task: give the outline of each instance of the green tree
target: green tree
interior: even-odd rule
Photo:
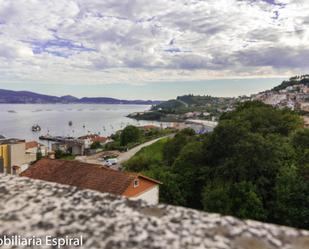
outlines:
[[[55,152],[55,158],[57,159],[61,159],[64,155],[63,151],[59,149],[58,148]]]
[[[177,133],[174,138],[169,140],[165,145],[163,149],[163,155],[165,162],[166,160],[167,165],[172,165],[182,149],[195,135],[195,131],[189,128],[186,128]]]
[[[294,165],[295,166],[284,167],[280,172],[275,190],[276,196],[276,200],[274,214],[275,221],[280,224],[284,224],[301,228],[308,229],[309,227],[309,219],[308,221],[309,213],[309,179],[308,174],[305,174],[304,171],[308,172],[309,167],[300,169]]]
[[[202,157],[202,143],[198,141],[192,141],[184,146],[172,167],[172,172],[178,176],[174,179],[177,181],[177,185],[181,186],[180,190],[184,202],[181,204],[185,206],[201,209],[202,208],[201,199],[201,191],[205,183],[205,177],[207,174],[207,167],[203,166]]]
[[[39,149],[36,154],[37,160],[37,161],[42,159],[42,153]]]
[[[218,183],[205,187],[203,194],[203,207],[205,211],[212,212],[218,212],[227,215],[232,215],[236,216],[240,218],[264,220],[266,217],[266,211],[263,206],[263,202],[261,196],[259,196],[255,187],[251,182],[240,182],[238,183]]]
[[[140,140],[141,134],[140,130],[137,127],[130,125],[126,127],[125,128],[121,133],[120,138],[120,145],[125,146],[129,144],[130,143],[138,142]]]
[[[96,141],[92,143],[90,147],[90,149],[98,149],[102,147],[100,142],[98,141]]]
[[[163,165],[155,165],[158,167],[153,167],[150,171],[146,171],[142,173],[157,180],[158,180],[162,182],[163,183],[160,187],[160,192],[159,199],[160,197],[160,202],[164,203],[168,203],[174,205],[183,205],[183,203],[185,203],[184,197],[182,193],[182,186],[178,184],[177,179],[177,174],[173,173],[173,171],[169,168]]]
[[[259,102],[247,102],[239,105],[236,110],[222,115],[218,125],[211,134],[195,135],[192,130],[185,130],[178,133],[175,137],[170,139],[154,153],[144,153],[142,157],[136,157],[130,160],[132,168],[142,172],[163,182],[160,193],[161,201],[179,205],[232,215],[242,218],[248,218],[307,228],[309,226],[307,221],[309,201],[309,130],[302,129],[303,121],[297,114],[289,110],[281,110]],[[161,155],[155,159],[154,154]]]
[[[276,133],[286,136],[291,132],[299,128],[303,127],[303,121],[297,114],[290,110],[286,109],[281,110],[265,104],[261,102],[257,101],[252,101],[239,104],[235,111],[229,112],[221,116],[220,120],[232,120],[240,122],[247,122],[251,131],[252,132],[264,134]]]
[[[291,141],[292,139],[292,144],[296,150],[301,151],[299,152],[304,152],[305,150],[309,148],[309,129],[301,129],[297,131],[293,134]]]

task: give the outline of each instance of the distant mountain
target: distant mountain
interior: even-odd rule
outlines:
[[[27,104],[25,103],[34,104],[39,104],[60,103],[67,104],[71,103],[92,104],[131,104],[152,105],[156,105],[161,103],[163,101],[139,100],[124,100],[112,98],[104,97],[97,97],[91,98],[89,97],[79,98],[69,95],[59,97],[41,94],[36,93],[27,91],[16,91],[0,89],[0,104],[6,103],[11,104],[16,103]]]
[[[68,95],[60,97],[61,101],[65,103],[75,103],[79,101],[79,99],[75,97],[70,95]]]

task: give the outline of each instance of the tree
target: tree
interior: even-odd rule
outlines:
[[[207,174],[207,167],[203,166],[202,155],[202,143],[198,141],[192,141],[184,146],[172,167],[172,171],[176,176],[177,185],[181,186],[180,190],[184,202],[181,204],[184,206],[202,209],[201,198],[201,191],[205,183],[205,177]]]
[[[97,149],[101,148],[101,143],[98,141],[96,141],[92,143],[90,147],[90,149]]]
[[[138,142],[140,139],[141,134],[139,129],[137,127],[130,125],[129,125],[121,132],[120,139],[120,145],[125,146],[129,144],[130,143]]]
[[[37,161],[42,159],[42,153],[39,149],[36,154],[37,160]]]
[[[220,120],[231,120],[236,121],[239,123],[246,122],[249,126],[250,131],[256,133],[260,133],[264,135],[272,133],[277,133],[281,135],[286,136],[297,129],[303,127],[303,121],[297,114],[290,110],[286,109],[281,110],[265,104],[261,102],[257,101],[252,101],[239,104],[235,111],[229,112],[221,116]]]
[[[167,165],[172,165],[182,149],[195,135],[195,131],[189,128],[186,128],[177,133],[174,138],[168,141],[165,145],[163,149],[163,155],[165,162],[166,160]]]
[[[157,166],[148,171],[142,172],[146,175],[154,179],[156,179],[162,182],[163,183],[160,187],[160,192],[159,199],[160,197],[160,202],[164,203],[168,203],[174,205],[182,205],[186,202],[182,193],[182,186],[178,184],[177,179],[177,174],[173,173],[173,171],[169,168],[168,168],[164,165],[155,165]]]
[[[293,134],[291,140],[292,145],[294,148],[297,155],[297,159],[299,167],[304,168],[309,168],[309,129],[300,129]],[[309,171],[307,170],[305,170],[304,174],[309,177]]]
[[[222,119],[219,124],[203,145],[204,162],[209,168],[208,174],[206,178],[208,183],[213,181],[220,182],[230,182],[234,184],[241,182],[251,182],[256,189],[255,191],[261,198],[263,205],[270,213],[270,221],[274,214],[272,211],[274,199],[274,189],[276,185],[276,179],[279,172],[282,167],[293,162],[295,157],[294,151],[290,144],[285,132],[283,133],[279,132],[278,126],[271,122],[268,115],[261,115],[262,119],[258,121],[256,117],[246,113],[246,117],[243,121],[243,112],[240,113],[236,112],[228,118]],[[265,106],[258,103],[256,108],[261,108],[268,113],[268,107],[264,110]],[[239,211],[235,210],[235,215],[239,215]],[[285,114],[280,112],[280,116]],[[278,116],[278,120],[282,119]]]
[[[309,217],[309,131],[301,128],[303,123],[300,117],[295,113],[289,110],[281,110],[259,102],[247,102],[239,105],[236,110],[222,115],[218,125],[211,134],[196,135],[190,130],[180,131],[175,137],[168,140],[161,148],[161,153],[157,160],[149,159],[149,155],[154,153],[130,160],[133,168],[162,181],[162,201],[172,204],[181,205],[206,211],[232,215],[245,219],[249,218],[306,228],[309,227],[306,217]]]
[[[58,159],[62,158],[64,154],[62,150],[58,149],[55,151],[55,158]]]
[[[294,165],[287,167],[285,167],[281,170],[277,180],[277,184],[275,189],[276,197],[274,216],[275,222],[280,224],[284,224],[301,228],[308,229],[309,227],[309,219],[308,221],[309,213],[309,179],[308,175],[304,174],[304,169],[300,169]],[[308,173],[308,166],[306,170]]]
[[[309,129],[300,129],[293,134],[292,139],[292,145],[298,150],[303,151],[309,148]]]
[[[264,209],[262,199],[257,192],[257,190],[254,185],[250,182],[240,182],[238,183],[218,183],[210,185],[205,187],[203,194],[203,206],[205,211],[212,212],[218,212],[227,215],[232,215],[236,216],[240,218],[252,219],[265,220],[267,211]]]

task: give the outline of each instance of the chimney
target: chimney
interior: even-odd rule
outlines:
[[[55,159],[55,152],[49,152],[48,154],[48,158],[51,159]]]

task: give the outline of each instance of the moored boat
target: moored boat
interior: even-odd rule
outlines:
[[[41,131],[41,127],[37,124],[36,124],[32,126],[32,130],[33,132],[37,132]]]

